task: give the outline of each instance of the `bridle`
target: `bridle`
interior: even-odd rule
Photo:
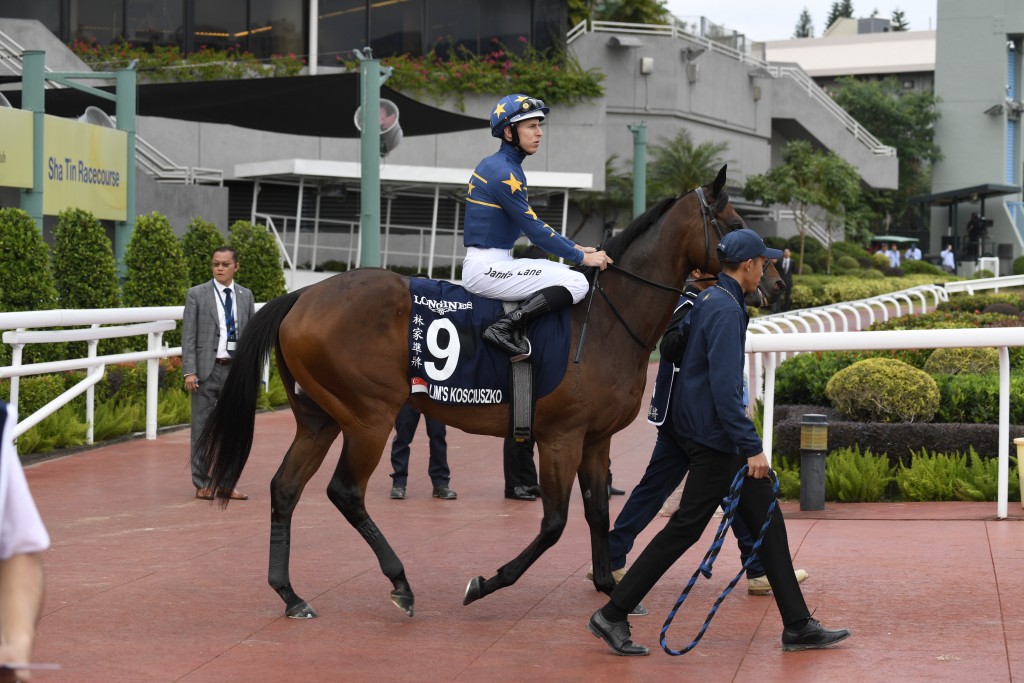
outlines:
[[[719,240],[723,239],[725,233],[705,195],[703,187],[698,187],[693,192],[697,197],[700,204],[704,231],[705,255],[703,272],[707,272],[707,268],[710,258],[710,240],[709,225],[715,232]],[[600,269],[594,267],[591,285],[591,303],[594,291],[599,292],[611,311],[634,341],[649,352],[653,352],[657,345],[649,345],[639,337],[616,307],[603,286],[599,282]],[[681,296],[684,293],[682,289],[658,283],[626,270],[611,263],[607,268],[623,274],[630,278],[654,288],[675,293]],[[588,323],[590,307],[588,303],[587,314],[581,333],[581,342],[578,346],[576,362],[579,362],[585,330]],[[705,276],[696,281],[709,281],[717,278],[713,276]]]

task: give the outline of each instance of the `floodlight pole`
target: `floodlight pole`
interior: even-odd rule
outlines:
[[[371,48],[367,47],[361,51],[357,49],[355,53],[360,61],[360,146],[361,152],[360,267],[379,267],[381,263],[380,248],[380,103],[380,87],[383,81],[379,60],[373,59]]]
[[[634,147],[633,170],[633,217],[636,218],[644,212],[646,204],[646,156],[647,136],[646,125],[643,121],[638,124],[628,126],[633,136]]]

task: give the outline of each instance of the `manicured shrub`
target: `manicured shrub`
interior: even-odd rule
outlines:
[[[211,263],[214,250],[226,244],[226,240],[216,226],[200,218],[194,218],[189,224],[185,233],[181,239],[181,249],[186,265],[188,276],[188,287],[195,286],[208,281],[212,278]]]
[[[990,270],[986,269],[978,269],[971,275],[969,279],[982,279],[991,278],[995,277],[995,273]]]
[[[946,374],[950,375],[965,374],[977,374],[993,372],[998,372],[999,366],[998,352],[993,348],[940,348],[933,351],[924,365],[924,371],[930,374]]]
[[[238,251],[240,268],[237,274],[238,283],[252,290],[256,302],[265,302],[286,293],[285,281],[281,263],[280,253],[276,241],[266,228],[254,225],[247,221],[238,221],[230,227],[230,245]]]
[[[999,421],[999,377],[997,373],[980,374],[938,375],[933,377],[939,389],[940,395],[940,405],[934,418],[935,422],[997,425]],[[1024,403],[1017,398],[1024,395],[1024,375],[1012,374],[1010,378],[1010,422],[1014,425],[1024,424]]]
[[[1017,275],[1024,274],[1024,254],[1014,259],[1012,266],[1012,274]]]
[[[835,266],[837,269],[848,270],[859,270],[860,266],[856,258],[844,255],[839,257],[835,262]]]
[[[126,267],[126,279],[123,291],[124,306],[130,307],[183,306],[187,285],[187,277],[179,243],[167,219],[159,213],[154,212],[147,216],[139,216],[133,233],[127,247],[125,259]],[[164,334],[162,340],[172,347],[180,345],[180,322],[177,328]],[[136,348],[145,349],[145,340],[136,343]]]
[[[897,359],[873,358],[858,362],[836,373],[826,386],[826,395],[834,407],[849,419],[878,422],[929,422],[938,410],[939,391],[935,381],[926,373]]]
[[[905,274],[916,274],[941,275],[945,272],[938,267],[926,261],[920,260],[901,261],[901,268]]]
[[[982,313],[992,313],[1009,316],[1020,316],[1020,311],[1013,303],[993,303],[985,307],[982,311]]]
[[[54,235],[52,263],[54,277],[60,307],[72,309],[115,308],[120,307],[120,288],[112,245],[101,223],[89,212],[79,209],[68,209],[59,213]]]
[[[878,252],[871,256],[871,264],[873,268],[883,273],[890,268],[890,261],[888,255]]]
[[[1024,297],[1017,293],[981,293],[972,295],[965,293],[952,294],[948,300],[938,304],[935,311],[948,312],[962,311],[967,312],[979,312],[993,304],[1009,304],[1019,311],[1024,307]]]
[[[0,312],[51,310],[57,307],[57,293],[49,261],[49,249],[33,219],[26,212],[16,208],[0,208]],[[64,344],[29,344],[24,347],[23,363],[29,363],[56,360],[66,358]],[[11,358],[10,347],[0,343],[0,365],[9,365]]]

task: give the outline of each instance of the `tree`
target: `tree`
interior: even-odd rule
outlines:
[[[595,20],[644,24],[668,24],[671,20],[671,14],[667,8],[665,0],[569,0],[568,7],[570,28],[576,25],[581,21],[588,18]]]
[[[809,209],[814,206],[821,207],[825,212],[830,241],[833,226],[841,221],[847,209],[855,204],[859,193],[859,175],[853,167],[830,152],[814,150],[809,142],[801,140],[787,142],[782,151],[783,162],[766,173],[749,177],[743,194],[750,200],[760,200],[767,204],[785,204],[793,211],[800,239],[798,274],[802,271],[805,251],[807,230],[810,224]]]
[[[934,141],[934,126],[939,117],[938,100],[931,90],[923,91],[903,88],[898,79],[891,77],[881,81],[864,81],[849,77],[838,80],[831,92],[833,99],[882,143],[896,148],[899,160],[899,188],[893,191],[872,191],[865,195],[865,202],[875,215],[872,221],[877,229],[887,214],[898,225],[912,225],[917,219],[916,211],[910,204],[910,198],[929,192],[932,165],[942,158],[941,151]]]
[[[826,22],[826,29],[832,26],[838,18],[853,18],[853,13],[852,0],[837,0],[832,3]]]
[[[648,166],[647,175],[648,203],[687,192],[707,182],[715,176],[726,161],[721,156],[728,148],[728,144],[707,142],[695,146],[688,130],[681,128],[673,138],[660,138],[660,145],[652,146],[650,150],[652,161]]]
[[[59,213],[54,235],[52,258],[52,267],[60,307],[72,309],[115,308],[120,307],[120,288],[112,246],[100,221],[90,212],[79,209],[68,209]]]
[[[796,38],[809,38],[814,37],[813,21],[807,7],[805,6],[800,14],[793,37]]]
[[[898,8],[893,10],[891,20],[894,32],[908,31],[910,27],[909,23],[906,19],[904,12]]]
[[[186,265],[190,287],[201,284],[211,279],[211,260],[214,250],[226,244],[224,238],[215,225],[197,217],[192,220],[181,240],[181,246]]]
[[[229,244],[238,251],[239,267],[237,278],[238,283],[250,289],[256,302],[266,302],[287,292],[277,242],[266,228],[254,225],[248,221],[237,221],[229,229]]]

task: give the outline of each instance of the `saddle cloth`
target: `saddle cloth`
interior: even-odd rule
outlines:
[[[504,314],[501,301],[481,297],[470,293],[462,287],[448,282],[417,277],[410,279],[412,306],[409,333],[409,372],[411,393],[427,393],[431,399],[440,403],[460,405],[508,403],[510,398],[509,383],[511,361],[508,355],[492,347],[481,339],[482,331]],[[540,398],[552,392],[562,379],[568,362],[570,323],[570,308],[542,316],[528,326],[527,331],[533,350],[530,360],[534,369],[535,397]]]

